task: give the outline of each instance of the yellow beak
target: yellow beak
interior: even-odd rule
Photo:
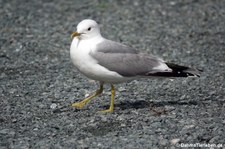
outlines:
[[[73,38],[81,35],[81,34],[77,32],[73,32],[71,35],[72,40]]]

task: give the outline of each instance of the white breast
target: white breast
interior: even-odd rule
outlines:
[[[89,54],[90,50],[91,52],[91,47],[89,43],[88,45],[85,41],[81,40],[81,41],[76,38],[74,38],[71,45],[70,50],[70,56],[73,63],[82,73],[82,69],[84,72],[89,66],[90,68],[90,65],[97,63]]]

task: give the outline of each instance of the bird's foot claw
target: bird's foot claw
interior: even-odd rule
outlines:
[[[114,109],[110,108],[106,110],[102,110],[99,112],[104,113],[110,113],[114,111],[112,110]]]
[[[77,103],[73,103],[72,106],[72,107],[79,108],[80,109],[84,107],[86,103],[84,102],[75,102]]]

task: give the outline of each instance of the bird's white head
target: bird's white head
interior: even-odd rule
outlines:
[[[96,22],[96,21],[90,19],[86,19],[82,21],[77,25],[77,31],[72,33],[71,37],[74,38],[74,37],[78,37],[80,39],[90,39],[94,37],[98,37],[101,36],[99,27],[97,23]]]

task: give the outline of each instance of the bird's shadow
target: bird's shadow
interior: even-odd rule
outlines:
[[[171,100],[167,101],[160,101],[154,100],[156,101],[141,100],[133,101],[129,101],[125,100],[127,101],[123,101],[114,105],[117,109],[118,108],[122,110],[131,109],[141,109],[154,107],[154,108],[167,106],[184,105],[198,105],[198,102],[196,101],[190,100],[192,101],[175,101]],[[53,113],[59,113],[67,111],[70,111],[71,107],[71,105],[66,105],[61,107],[60,107],[53,110]],[[104,105],[101,107],[105,109],[109,108],[108,105]],[[75,111],[80,111],[80,109],[75,109]]]
[[[142,109],[150,107],[163,107],[167,105],[167,106],[184,105],[196,105],[199,103],[196,101],[171,101],[173,100],[167,101],[152,101],[141,100],[137,101],[133,101],[135,102],[129,101],[125,101],[115,104],[115,107],[117,107],[121,109],[121,110],[130,109]],[[105,105],[104,107],[106,107]]]

